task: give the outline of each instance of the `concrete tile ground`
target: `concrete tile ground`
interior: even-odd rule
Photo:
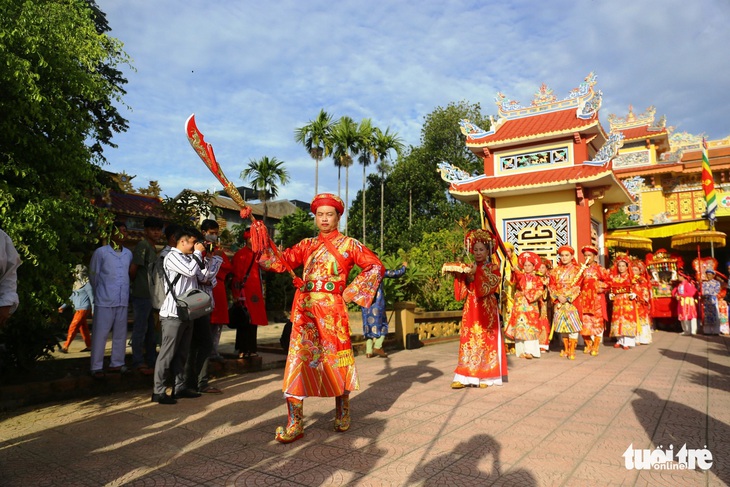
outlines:
[[[510,357],[509,383],[499,388],[450,390],[458,346],[454,342],[392,353],[388,359],[356,357],[362,389],[352,395],[352,430],[336,434],[332,429],[334,399],[310,398],[305,401],[306,436],[291,446],[273,442],[275,427],[285,423],[285,409],[280,388],[283,371],[276,369],[230,377],[216,382],[225,394],[184,400],[173,406],[152,404],[149,391],[125,392],[91,399],[51,403],[0,414],[0,486],[50,485],[227,486],[250,485],[307,486],[333,485],[381,486],[422,485],[473,486],[718,485],[730,484],[730,357],[727,337],[684,337],[669,332],[655,332],[654,344],[627,351],[604,346],[597,358],[579,354],[574,362],[552,353],[531,362]],[[707,448],[714,456],[711,470],[627,470],[623,454],[631,444],[635,449],[672,448],[677,452],[686,443],[688,449]]]

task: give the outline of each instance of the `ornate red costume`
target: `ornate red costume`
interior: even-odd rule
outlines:
[[[292,307],[291,320],[293,325],[289,352],[284,376],[283,391],[294,396],[340,396],[346,391],[358,390],[359,386],[351,344],[348,316],[344,298],[361,306],[370,306],[384,273],[384,267],[375,254],[357,241],[336,231],[304,240],[284,252],[283,256],[292,268],[304,266],[303,274],[304,286],[297,293]],[[264,269],[282,272],[286,270],[283,264],[269,252],[265,252],[260,262]],[[348,287],[345,281],[351,269],[355,264],[363,270]],[[323,242],[324,238],[328,240],[342,256],[344,267],[340,267],[337,259]]]
[[[491,233],[485,230],[471,230],[464,239],[468,251],[474,251],[476,261],[471,274],[455,274],[454,290],[456,299],[465,300],[460,335],[459,355],[452,388],[462,388],[468,385],[473,386],[486,387],[493,384],[500,385],[507,379],[507,368],[506,353],[499,323],[497,295],[500,287],[500,277],[499,266],[490,260],[493,238]],[[477,244],[483,253],[483,257],[479,257],[474,248]]]
[[[577,306],[581,311],[582,328],[580,333],[583,337],[585,344],[584,353],[589,353],[593,356],[598,355],[600,345],[604,330],[604,322],[606,318],[604,311],[606,309],[604,293],[608,286],[608,272],[594,260],[598,254],[597,248],[590,246],[584,246],[581,250],[586,259],[584,266],[581,292],[577,301]]]
[[[515,269],[513,273],[516,291],[514,298],[514,303],[509,322],[505,330],[505,335],[515,340],[516,355],[519,357],[530,358],[541,356],[539,344],[540,332],[539,324],[540,318],[540,300],[544,291],[544,284],[542,278],[533,271],[540,262],[540,256],[531,252],[524,252],[519,255],[518,259],[521,269]]]
[[[638,317],[638,310],[633,286],[634,282],[628,257],[619,257],[615,261],[610,274],[610,297],[613,303],[610,336],[619,338],[614,347],[626,349],[635,346],[635,339],[637,331]]]
[[[575,251],[569,246],[561,246],[558,250],[559,259],[558,264],[551,272],[548,286],[553,302],[553,331],[567,335],[563,337],[564,350],[560,353],[571,360],[575,358],[575,350],[577,343],[577,336],[582,326],[579,310],[574,306],[581,291],[582,272],[583,268],[573,258]]]
[[[310,205],[320,232],[317,237],[305,239],[280,255],[267,249],[260,261],[262,268],[280,272],[303,266],[303,286],[297,290],[291,312],[292,330],[282,389],[287,399],[288,425],[277,429],[275,439],[282,443],[289,443],[303,437],[303,399],[308,396],[327,396],[336,398],[335,431],[342,432],[350,428],[349,392],[360,388],[351,343],[346,302],[354,302],[361,306],[370,306],[384,274],[384,267],[376,255],[356,240],[340,234],[337,227],[345,206],[340,198],[327,192],[316,196]],[[359,275],[347,286],[349,271],[356,265],[362,269]]]

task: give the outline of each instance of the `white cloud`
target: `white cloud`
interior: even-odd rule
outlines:
[[[202,189],[216,183],[184,139],[183,123],[192,112],[233,183],[249,160],[267,156],[285,161],[293,182],[280,190],[280,197],[309,200],[313,194],[314,162],[293,140],[293,131],[324,109],[335,116],[348,115],[357,120],[368,116],[379,126],[397,131],[407,144],[418,145],[423,118],[436,107],[463,100],[480,103],[485,113],[496,113],[494,98],[497,90],[527,106],[543,81],[562,99],[593,70],[605,97],[601,115],[607,129],[607,114],[625,115],[630,104],[639,113],[652,104],[676,129],[720,138],[730,134],[727,114],[730,60],[723,50],[730,42],[730,5],[723,0],[643,2],[634,0],[570,2],[424,0],[417,2],[298,1],[252,2],[97,0],[113,30],[134,60],[135,72],[127,71],[130,131],[114,138],[120,149],[107,151],[111,169],[137,175],[136,184],[158,179],[165,193],[173,195],[185,187]],[[330,159],[320,163],[320,190],[337,191],[337,173]],[[358,166],[350,174],[350,198],[362,186],[362,172]]]

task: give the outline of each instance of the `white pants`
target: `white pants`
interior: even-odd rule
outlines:
[[[93,323],[91,336],[92,344],[90,361],[91,365],[90,369],[93,372],[102,370],[106,344],[108,336],[111,330],[112,336],[112,345],[110,367],[122,367],[125,363],[128,313],[128,306],[110,307],[106,307],[96,306],[94,310]]]
[[[524,354],[529,354],[536,358],[540,358],[540,346],[538,340],[515,340],[515,353],[517,357],[519,357]]]
[[[618,343],[622,346],[631,347],[635,347],[636,345],[636,337],[633,337],[623,336],[618,339]]]
[[[691,320],[685,320],[680,322],[682,326],[683,332],[685,334],[689,334],[693,335],[697,333],[697,320],[698,319],[694,318]]]

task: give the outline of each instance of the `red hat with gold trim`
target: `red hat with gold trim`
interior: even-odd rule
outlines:
[[[315,196],[311,203],[311,209],[312,213],[316,213],[317,209],[322,206],[329,206],[334,207],[338,214],[341,215],[344,213],[344,203],[341,198],[331,193],[322,193]]]
[[[531,262],[536,268],[540,264],[541,260],[540,256],[534,252],[526,251],[519,254],[518,259],[519,264],[522,268],[526,262]]]
[[[558,248],[558,254],[560,254],[566,251],[573,255],[575,255],[575,251],[572,247],[567,245],[564,245]]]
[[[591,252],[596,256],[600,255],[598,250],[595,246],[591,245],[586,245],[581,248],[581,253],[585,255],[585,252]]]

